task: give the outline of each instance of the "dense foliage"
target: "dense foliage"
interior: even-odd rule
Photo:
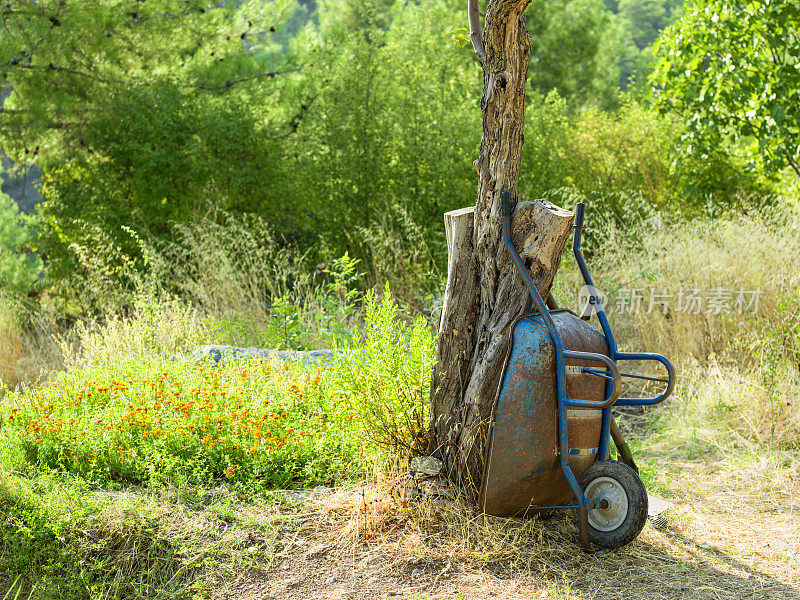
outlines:
[[[565,98],[573,109],[591,106],[612,107],[616,102],[617,88],[620,77],[620,65],[624,52],[624,27],[614,14],[606,10],[601,0],[562,0],[556,1],[534,0],[528,9],[526,25],[534,38],[529,71],[529,81],[532,87],[544,95],[555,89]]]
[[[632,84],[636,87],[642,87],[652,67],[653,58],[652,47],[660,32],[682,14],[683,0],[606,0],[606,5],[617,12],[623,30],[626,34],[626,44],[622,63],[620,83],[623,87]]]
[[[7,3],[0,33],[0,77],[11,92],[0,110],[0,145],[17,163],[35,162],[43,171],[35,247],[46,264],[45,285],[66,314],[99,312],[101,305],[124,306],[107,284],[130,290],[145,268],[145,247],[169,248],[176,257],[187,227],[203,221],[209,228],[240,229],[243,240],[267,237],[302,254],[311,265],[348,254],[365,262],[368,284],[411,276],[431,294],[446,261],[441,213],[473,203],[476,177],[472,164],[480,143],[481,68],[468,45],[463,47],[464,6],[449,0],[412,2],[343,0],[246,2],[95,0],[88,2],[49,0],[34,5],[20,0]],[[524,197],[546,197],[568,206],[582,199],[619,224],[662,209],[685,216],[721,211],[753,193],[763,196],[774,189],[761,172],[780,167],[792,140],[791,98],[755,109],[763,160],[748,171],[739,156],[752,131],[731,129],[733,106],[706,103],[682,74],[691,52],[662,56],[658,76],[665,82],[656,111],[642,83],[658,31],[682,13],[675,1],[533,0],[525,14],[534,45],[529,76],[526,140],[520,186]],[[661,48],[687,40],[682,28],[698,28],[703,14],[698,8],[674,26]],[[186,294],[176,263],[165,265],[161,284],[176,293]],[[635,71],[637,94],[619,95],[617,85],[627,85]],[[744,67],[735,78],[722,77],[728,87],[748,79]],[[94,298],[76,291],[98,289]],[[742,90],[730,87],[730,99]]]
[[[687,5],[685,16],[666,32],[658,48],[659,60],[653,81],[660,86],[659,103],[664,109],[677,111],[685,125],[680,147],[685,156],[704,157],[719,154],[720,149],[734,154],[744,169],[753,174],[777,172],[789,166],[800,176],[800,72],[797,61],[800,53],[800,7],[792,2],[761,0],[733,3],[722,0],[698,0]]]

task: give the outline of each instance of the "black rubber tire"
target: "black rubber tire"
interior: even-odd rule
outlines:
[[[596,462],[586,469],[579,478],[579,484],[584,493],[597,478],[611,478],[623,490],[627,498],[627,512],[622,522],[611,531],[603,531],[592,526],[591,519],[589,525],[589,539],[592,544],[605,548],[617,548],[628,544],[638,536],[647,521],[648,511],[648,496],[643,483],[635,471],[623,463],[611,460]]]

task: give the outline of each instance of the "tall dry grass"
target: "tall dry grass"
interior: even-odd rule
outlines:
[[[4,388],[14,388],[35,383],[46,377],[49,371],[63,368],[63,362],[58,342],[54,334],[59,328],[51,316],[34,310],[30,302],[24,301],[0,289],[0,395]]]
[[[210,221],[189,226],[176,224],[171,242],[161,242],[148,249],[152,262],[152,275],[157,286],[168,284],[173,292],[193,305],[203,315],[225,317],[247,314],[262,319],[267,318],[272,299],[292,294],[300,303],[314,295],[314,266],[309,263],[308,254],[286,245],[274,237],[268,224],[260,220],[245,222],[229,215],[224,224]]]
[[[774,212],[757,215],[682,223],[652,222],[646,230],[637,235],[635,247],[623,240],[621,232],[613,232],[599,252],[600,263],[595,267],[610,285],[610,292],[619,298],[622,288],[639,288],[643,293],[643,308],[648,309],[653,295],[667,291],[672,309],[664,313],[657,304],[650,313],[642,309],[617,320],[627,337],[638,340],[646,347],[665,347],[681,360],[692,357],[702,362],[713,356],[724,362],[746,367],[762,365],[771,353],[792,359],[800,359],[800,267],[796,266],[796,257],[800,256],[800,218],[794,213]],[[698,315],[678,308],[678,295],[698,289],[705,303]],[[740,291],[757,293],[757,306],[736,311],[736,299]],[[724,305],[718,311],[711,303],[715,297]],[[745,303],[755,297],[745,294]]]
[[[661,352],[678,366],[678,383],[671,405],[678,429],[700,435],[709,443],[719,443],[720,436],[733,441],[800,448],[800,349],[800,270],[796,257],[800,256],[800,216],[788,210],[773,209],[762,213],[676,223],[661,218],[645,222],[631,233],[605,226],[598,246],[589,259],[596,285],[608,295],[606,308],[622,349]],[[565,258],[557,291],[568,307],[581,283],[570,258]],[[699,310],[687,310],[693,292],[702,299]],[[737,299],[742,291],[742,303],[737,308]]]
[[[0,377],[7,387],[36,381],[43,372],[77,366],[102,355],[134,355],[141,351],[174,352],[198,343],[305,349],[334,346],[363,324],[362,300],[367,289],[381,290],[387,281],[410,318],[426,311],[434,304],[440,277],[421,230],[401,208],[389,204],[383,221],[357,232],[352,243],[369,261],[333,256],[323,264],[312,262],[310,249],[304,252],[274,236],[269,224],[257,219],[225,215],[224,223],[209,221],[188,226],[175,224],[172,240],[155,242],[130,231],[144,256],[145,270],[133,270],[137,262],[113,249],[95,257],[88,248],[75,248],[84,270],[70,276],[71,298],[51,297],[48,289],[33,302],[2,297],[0,304]]]

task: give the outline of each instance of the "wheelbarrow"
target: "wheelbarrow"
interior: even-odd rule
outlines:
[[[602,332],[571,311],[563,309],[548,310],[512,242],[509,192],[501,193],[503,233],[509,251],[529,291],[530,299],[513,325],[509,351],[492,413],[478,506],[487,514],[502,516],[545,515],[557,509],[571,509],[577,516],[582,546],[614,548],[625,545],[639,535],[648,517],[648,495],[611,414],[612,406],[652,406],[665,400],[673,391],[675,372],[671,363],[661,354],[620,352],[580,249],[585,204],[577,204],[574,221],[573,252],[589,294]],[[620,383],[626,377],[663,383],[663,392],[656,397],[620,397]],[[666,377],[652,377],[620,372],[620,362],[656,361],[666,370]],[[612,432],[621,461],[609,458]]]

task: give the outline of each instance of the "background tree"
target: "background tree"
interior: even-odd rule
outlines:
[[[652,45],[661,31],[677,17],[683,3],[678,0],[620,0],[618,4],[618,10],[620,18],[625,21],[629,29],[630,36],[637,49],[642,50]]]
[[[476,172],[472,166],[480,134],[481,63],[470,49],[452,43],[457,26],[463,24],[463,7],[454,1],[257,0],[221,3],[177,0],[108,0],[28,2],[9,0],[0,11],[0,76],[14,93],[0,105],[0,144],[21,165],[32,162],[44,170],[37,245],[46,261],[45,287],[70,297],[81,287],[86,254],[103,265],[104,279],[130,284],[124,273],[143,267],[137,242],[121,226],[130,226],[152,244],[173,244],[180,229],[206,222],[223,227],[234,220],[265,225],[280,246],[303,249],[309,262],[330,261],[348,250],[378,282],[388,271],[425,273],[427,302],[431,303],[447,256],[440,216],[474,196]],[[627,21],[592,0],[533,1],[525,11],[535,65],[528,74],[521,190],[524,198],[588,199],[612,219],[678,206],[687,212],[730,203],[744,180],[726,165],[724,150],[713,160],[691,159],[679,173],[666,177],[669,150],[682,125],[613,93],[618,72],[618,34]],[[397,261],[395,251],[421,257],[421,265]],[[684,183],[699,190],[688,196]]]
[[[28,223],[25,215],[20,214],[19,208],[9,196],[0,191],[0,289],[4,288],[22,291],[28,291],[37,279],[42,267],[42,263],[38,256],[25,252],[31,248],[26,247],[33,238],[33,232],[27,227]]]
[[[620,75],[620,63],[624,47],[623,38],[624,32],[617,17],[606,9],[602,0],[533,0],[526,12],[526,25],[532,37],[531,68],[529,79],[532,88],[544,94],[556,88],[571,108],[594,106],[608,107],[614,104]]]
[[[361,230],[383,219],[395,205],[423,227],[428,244],[443,262],[444,242],[440,226],[442,212],[460,206],[474,193],[474,148],[480,137],[478,104],[480,67],[467,49],[451,44],[445,35],[462,12],[443,2],[397,5],[388,28],[340,30],[335,24],[336,13],[320,19],[320,26],[312,22],[294,44],[300,62],[314,66],[279,82],[291,81],[299,118],[287,133],[286,146],[297,186],[295,194],[313,196],[318,225],[327,228],[327,242],[358,256],[364,256]],[[363,20],[373,22],[381,19],[366,15]],[[383,15],[382,6],[372,7]],[[340,31],[332,36],[325,32]]]
[[[118,254],[137,256],[137,243],[121,229],[124,224],[153,237],[169,237],[170,222],[185,222],[244,209],[261,212],[280,229],[291,213],[265,202],[264,190],[280,182],[269,103],[260,101],[274,86],[275,70],[265,69],[250,46],[269,36],[293,3],[178,1],[46,1],[34,3],[18,1],[4,3],[0,42],[0,78],[12,91],[0,110],[2,147],[18,164],[34,161],[43,171],[40,244],[55,280],[66,278],[77,268],[71,247],[93,247],[101,239]],[[280,71],[290,71],[298,66],[286,64]]]
[[[248,49],[248,36],[257,40],[277,24],[292,3],[284,0],[272,6],[255,1],[222,4],[203,0],[156,0],[151,2],[94,0],[82,1],[46,0],[34,4],[19,0],[4,3],[0,52],[0,79],[14,91],[4,104],[2,119],[5,150],[17,161],[35,156],[46,167],[48,161],[64,161],[92,151],[83,136],[93,126],[95,115],[108,115],[107,101],[137,88],[172,86],[187,96],[203,92],[220,93],[242,82],[267,80],[275,74],[263,71]]]
[[[759,0],[735,3],[718,0],[698,0],[685,5],[685,16],[664,32],[657,47],[658,63],[651,81],[660,88],[658,103],[663,112],[677,115],[686,124],[679,149],[684,158],[705,158],[716,155],[723,149],[738,158],[749,173],[774,173],[790,166],[800,177],[800,72],[797,61],[800,54],[800,7],[796,3]]]

